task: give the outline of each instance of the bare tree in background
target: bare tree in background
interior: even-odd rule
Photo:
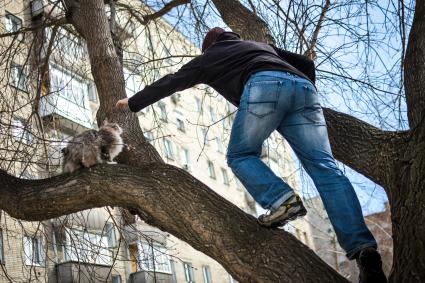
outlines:
[[[246,39],[271,42],[310,56],[315,59],[326,89],[325,93],[344,98],[344,92],[355,93],[355,101],[340,99],[350,106],[358,103],[362,108],[361,118],[368,117],[376,126],[349,115],[329,109],[325,110],[333,151],[336,158],[383,187],[388,195],[392,214],[394,245],[394,262],[390,282],[421,282],[425,280],[425,262],[423,258],[425,230],[421,224],[424,220],[425,132],[425,100],[421,92],[425,74],[425,22],[425,2],[389,1],[385,6],[377,2],[350,1],[345,3],[326,1],[289,1],[287,6],[276,1],[242,2],[234,0],[215,0],[208,2],[171,1],[154,14],[119,1],[109,3],[108,14],[103,1],[97,0],[76,2],[64,0],[66,25],[84,39],[89,56],[89,64],[99,97],[100,106],[97,116],[98,124],[106,118],[123,124],[128,149],[121,155],[118,166],[98,166],[90,170],[33,181],[11,176],[17,161],[26,160],[21,166],[40,163],[45,155],[42,126],[34,127],[40,148],[25,147],[25,142],[8,146],[0,176],[1,188],[0,207],[15,218],[29,220],[44,220],[94,207],[117,206],[135,211],[146,222],[176,236],[219,262],[240,282],[342,282],[346,281],[291,235],[282,231],[265,229],[259,226],[254,219],[220,197],[185,171],[164,163],[154,149],[144,138],[135,114],[114,111],[114,102],[125,95],[122,48],[126,46],[108,17],[116,9],[127,11],[137,24],[145,25],[175,8],[176,26],[190,26],[195,31],[205,30],[209,20],[220,18],[233,30]],[[37,40],[32,40],[36,52],[19,43],[19,36],[29,37],[37,33],[39,26],[33,26],[26,32],[13,37],[12,45],[7,45],[3,58],[10,58],[16,54],[28,54],[21,60],[37,58]],[[40,85],[31,87],[28,91],[32,102],[37,102],[37,89],[42,89],[43,67],[36,63],[34,69]],[[23,123],[21,137],[25,139],[28,125],[37,125],[37,110],[33,110],[30,122]],[[22,109],[16,94],[14,103],[2,101],[2,109]],[[389,63],[382,53],[386,48],[399,57]],[[51,38],[59,21],[52,19],[42,24],[52,26]],[[20,70],[9,63],[5,70]],[[376,29],[375,21],[382,21],[381,29]],[[354,58],[358,58],[358,64],[349,63]],[[383,68],[372,68],[379,63]],[[147,3],[157,7],[158,3]]]

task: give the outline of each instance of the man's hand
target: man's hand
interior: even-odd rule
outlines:
[[[125,99],[122,99],[118,101],[117,100],[116,107],[116,108],[121,110],[126,108],[127,106],[128,108],[128,98],[123,98]]]

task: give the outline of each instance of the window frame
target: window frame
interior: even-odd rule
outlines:
[[[6,32],[10,33],[17,32],[23,27],[23,20],[19,17],[12,13],[7,11],[5,11],[5,28]],[[8,27],[9,25],[7,21],[11,21],[15,20],[15,23],[18,23],[18,27],[16,30],[12,28],[13,29],[8,30]],[[21,33],[19,33],[14,36],[20,41],[24,40],[23,39],[23,34]],[[12,27],[14,26],[13,24]]]
[[[31,145],[33,142],[34,138],[32,134],[29,129],[29,126],[27,125],[25,120],[19,117],[13,116],[11,122],[12,132],[12,136],[14,139],[27,145]]]
[[[196,108],[196,112],[200,113],[201,114],[203,113],[202,100],[197,97],[194,97],[195,101]]]
[[[75,228],[66,228],[65,260],[77,261],[84,263],[106,265],[110,266],[113,262],[113,258],[110,250],[108,244],[108,239],[106,235],[100,231],[89,231],[81,229]],[[95,245],[98,246],[97,250],[95,250],[91,247]],[[96,243],[93,243],[93,237],[95,237]],[[90,248],[85,247],[90,244]],[[105,254],[101,253],[105,251]]]
[[[207,146],[209,145],[208,134],[208,129],[204,128],[202,128],[200,129],[202,137],[203,145]]]
[[[202,271],[203,275],[204,283],[212,283],[212,278],[210,266],[206,265],[203,265],[202,267]]]
[[[209,112],[210,120],[213,124],[214,123],[217,121],[217,117],[215,112],[212,106],[209,106]]]
[[[168,116],[167,112],[166,105],[164,102],[160,101],[157,103],[157,107],[158,107],[160,112],[159,119],[163,121],[164,122],[168,122]]]
[[[25,264],[29,266],[42,266],[45,262],[44,245],[42,237],[37,235],[24,235],[23,240],[23,251],[25,260]],[[37,240],[36,243],[36,251],[37,257],[35,260],[34,255],[34,241]],[[27,254],[27,250],[30,253],[31,254]],[[30,246],[29,247],[26,245],[30,244]],[[28,250],[29,248],[31,251]]]
[[[230,181],[229,176],[226,169],[222,167],[221,166],[221,171],[223,180],[223,184],[227,186],[230,186]]]
[[[195,283],[195,278],[193,270],[193,266],[191,262],[183,262],[183,265],[185,277],[185,282],[188,283]]]
[[[138,259],[139,263],[137,266],[138,270],[142,270],[143,271],[159,273],[172,274],[172,269],[171,262],[170,258],[166,252],[167,251],[166,247],[156,244],[139,241],[137,244],[138,248]],[[157,259],[164,260],[160,265],[155,264],[157,261]],[[145,254],[148,254],[147,259]],[[147,253],[143,252],[147,250]],[[145,263],[148,262],[148,264]],[[153,268],[150,267],[153,266]]]
[[[191,165],[190,156],[189,150],[183,147],[182,146],[180,156],[181,160],[182,168],[188,171],[192,170],[191,169]]]
[[[216,179],[215,167],[214,166],[213,162],[209,160],[207,160],[208,174],[210,178],[215,179]]]
[[[186,127],[183,114],[180,112],[179,111],[175,111],[176,125],[177,129],[182,132],[185,133],[186,131]]]
[[[172,142],[171,140],[167,138],[163,138],[164,152],[165,157],[170,160],[174,160],[174,154]]]
[[[28,92],[28,79],[25,66],[17,63],[16,62],[12,62],[10,67],[9,80],[9,85],[19,90],[26,92]],[[17,72],[14,71],[17,70]]]

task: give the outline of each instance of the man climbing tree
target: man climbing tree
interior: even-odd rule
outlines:
[[[315,69],[313,61],[306,57],[288,52],[264,43],[240,40],[239,35],[216,27],[207,32],[202,45],[202,54],[185,65],[177,72],[166,76],[148,86],[129,99],[121,99],[115,104],[120,110],[128,106],[131,111],[136,112],[167,96],[200,83],[208,84],[236,106],[238,110],[232,129],[227,154],[228,165],[258,203],[270,212],[257,218],[260,225],[272,228],[280,227],[290,221],[307,213],[300,198],[289,185],[279,178],[260,159],[262,144],[274,130],[278,131],[289,143],[304,167],[313,180],[318,190],[342,248],[346,251],[348,259],[356,259],[360,272],[360,282],[388,282],[382,270],[382,264],[375,240],[365,224],[359,202],[352,185],[336,164],[331,151],[325,121],[315,88]]]

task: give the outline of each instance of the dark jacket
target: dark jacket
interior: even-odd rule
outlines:
[[[212,45],[201,55],[196,57],[185,65],[175,73],[167,75],[148,86],[129,99],[129,107],[131,111],[136,112],[152,104],[157,101],[174,93],[191,87],[197,84],[203,83],[212,87],[234,105],[238,106],[244,86],[250,75],[258,71],[273,70],[278,70],[293,73],[310,80],[314,85],[315,79],[315,67],[313,61],[304,56],[281,50],[271,45],[258,42],[241,40],[238,35],[232,32],[225,32],[218,37],[216,42]]]

